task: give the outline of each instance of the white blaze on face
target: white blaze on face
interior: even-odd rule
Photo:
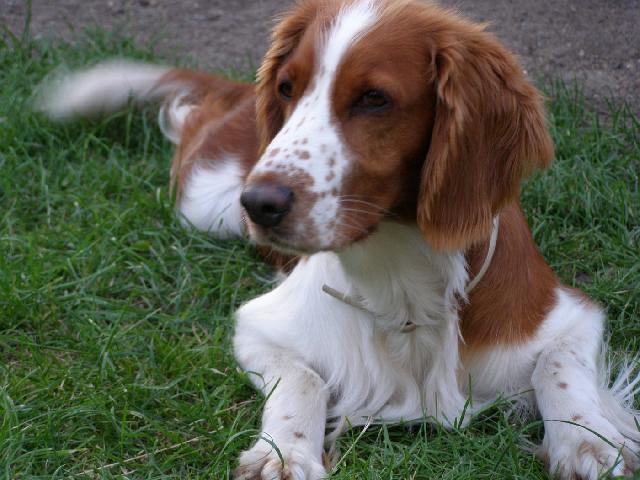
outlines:
[[[318,248],[329,247],[334,240],[339,203],[338,195],[350,162],[349,153],[342,140],[333,116],[332,97],[336,75],[341,62],[349,48],[365,35],[378,19],[373,0],[364,0],[347,6],[342,9],[325,35],[319,40],[317,62],[314,75],[309,84],[311,89],[304,94],[289,119],[271,143],[253,171],[259,173],[271,172],[288,174],[305,173],[313,179],[313,185],[305,188],[317,196],[317,200],[309,213],[309,218],[313,222]],[[297,234],[305,236],[305,225],[300,223]]]

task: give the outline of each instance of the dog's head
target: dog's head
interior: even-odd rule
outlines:
[[[464,248],[490,235],[493,216],[507,203],[518,197],[521,180],[535,168],[548,165],[554,154],[539,93],[525,78],[514,57],[484,28],[435,6],[411,0],[369,0],[335,1],[306,0],[298,4],[275,29],[271,47],[259,72],[257,110],[262,155],[248,177],[241,201],[249,216],[249,230],[255,241],[298,253],[340,249],[371,234],[383,218],[417,222],[427,242],[435,248],[449,250]]]

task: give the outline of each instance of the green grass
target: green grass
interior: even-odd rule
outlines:
[[[4,36],[0,50],[0,478],[137,478],[221,479],[229,477],[240,451],[250,445],[257,430],[263,401],[237,369],[231,353],[232,312],[240,303],[267,289],[260,279],[269,273],[251,249],[240,243],[219,243],[201,234],[186,232],[175,219],[167,188],[171,146],[161,138],[151,114],[130,112],[100,122],[55,126],[29,109],[33,86],[61,63],[75,67],[115,55],[153,59],[153,53],[136,48],[130,41],[95,31],[76,46],[44,43]],[[640,168],[640,126],[627,111],[613,109],[605,126],[589,113],[576,91],[551,85],[551,117],[559,157],[552,169],[527,183],[522,196],[537,240],[546,257],[565,282],[579,286],[607,307],[614,350],[640,351],[640,197],[638,179]],[[345,434],[340,443],[344,456],[334,479],[445,479],[546,478],[540,462],[520,448],[523,438],[540,439],[541,424],[512,421],[501,408],[493,408],[466,429],[451,432],[432,426],[357,429]]]

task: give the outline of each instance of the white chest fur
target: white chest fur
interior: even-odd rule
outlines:
[[[422,418],[424,414],[435,416],[446,422],[455,420],[466,402],[457,384],[459,328],[454,297],[462,294],[468,278],[463,254],[442,254],[430,250],[415,227],[389,223],[381,225],[379,231],[369,239],[339,254],[321,253],[302,261],[285,281],[274,290],[244,305],[237,313],[237,337],[249,332],[260,335],[261,340],[292,352],[324,378],[335,402],[330,406],[330,415],[349,416],[352,423],[361,423],[368,415],[391,421]],[[327,295],[321,288],[325,284],[348,295],[362,295],[368,310],[376,313],[375,317]],[[409,321],[420,327],[409,335],[399,330]]]

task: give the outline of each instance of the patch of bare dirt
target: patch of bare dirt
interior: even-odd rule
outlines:
[[[451,7],[476,20],[491,23],[490,29],[519,56],[524,67],[533,79],[558,78],[570,81],[578,79],[595,108],[606,110],[606,98],[628,102],[636,113],[640,111],[640,0],[442,0],[441,4]],[[285,10],[291,2],[284,0],[184,0],[33,0],[32,30],[35,35],[70,38],[87,26],[98,25],[108,28],[120,28],[134,36],[137,40],[154,44],[158,51],[171,55],[191,55],[202,66],[215,69],[244,68],[258,65],[268,43],[268,34],[276,14]],[[0,0],[0,21],[16,32],[21,28],[25,13],[25,0]]]

